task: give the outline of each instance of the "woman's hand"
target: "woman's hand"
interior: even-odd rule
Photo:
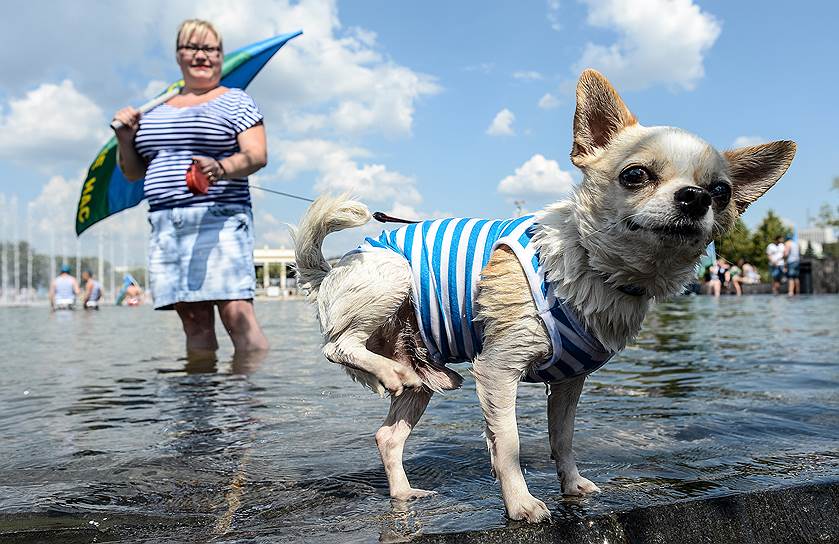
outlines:
[[[121,109],[115,113],[113,120],[123,124],[119,129],[115,129],[117,139],[123,142],[128,142],[133,140],[139,128],[139,123],[142,113],[131,106]]]
[[[211,185],[215,184],[218,181],[224,176],[225,170],[218,160],[209,157],[199,156],[194,156],[192,159],[193,163],[197,165],[199,170],[207,177]]]

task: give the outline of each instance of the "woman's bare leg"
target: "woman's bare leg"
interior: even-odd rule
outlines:
[[[264,351],[268,349],[268,342],[256,318],[252,300],[232,300],[228,301],[218,301],[219,315],[233,343],[236,352]]]
[[[176,304],[175,308],[181,320],[186,337],[186,347],[188,353],[203,352],[214,352],[219,348],[215,333],[214,324],[214,306],[212,302],[182,302]]]

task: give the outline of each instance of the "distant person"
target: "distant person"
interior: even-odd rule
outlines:
[[[61,310],[63,309],[72,310],[75,304],[75,297],[80,294],[80,289],[76,278],[70,274],[71,270],[69,265],[63,264],[60,269],[60,273],[51,283],[49,291],[49,297],[52,310]]]
[[[800,293],[800,251],[798,242],[788,235],[784,244],[784,257],[786,265],[786,273],[788,280],[788,295],[793,296]]]
[[[782,236],[777,236],[774,243],[771,243],[767,246],[766,251],[772,283],[772,290],[773,294],[778,294],[781,282],[784,276],[784,258],[785,248]]]
[[[737,295],[742,295],[742,284],[754,284],[759,283],[760,279],[759,275],[753,265],[741,258],[737,261],[736,270],[732,266],[731,275],[731,281]]]
[[[100,301],[102,297],[102,285],[96,280],[95,280],[91,271],[87,270],[82,272],[82,280],[85,286],[84,304],[83,305],[85,309],[91,309],[98,310]]]
[[[756,268],[750,263],[744,261],[743,266],[742,264],[743,274],[745,277],[744,283],[755,284],[760,283],[760,276]]]
[[[719,261],[714,261],[708,268],[705,276],[707,280],[707,294],[720,297],[722,284],[719,273],[720,270]]]
[[[116,297],[115,304],[118,306],[137,306],[143,303],[143,292],[135,278],[130,274],[125,274],[122,287]]]
[[[730,284],[734,289],[736,295],[738,296],[742,295],[742,290],[740,285],[743,272],[741,263],[744,261],[741,259],[735,264],[731,265],[729,272],[730,278]]]
[[[720,280],[720,286],[727,289],[730,285],[731,281],[731,266],[729,262],[724,258],[720,257],[717,262],[718,266],[718,276]]]

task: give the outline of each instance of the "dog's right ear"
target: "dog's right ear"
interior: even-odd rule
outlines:
[[[586,69],[580,77],[576,91],[576,108],[573,126],[574,140],[571,155],[572,163],[581,168],[614,138],[623,128],[637,123],[635,116],[631,113],[614,88],[603,75],[593,69]]]
[[[728,163],[730,173],[733,183],[733,199],[740,214],[744,213],[747,207],[772,187],[788,169],[795,155],[797,148],[795,142],[784,140],[727,151],[723,153]]]

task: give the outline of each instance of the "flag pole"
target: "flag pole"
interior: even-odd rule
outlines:
[[[138,111],[143,114],[160,105],[177,95],[180,94],[180,87],[176,87],[149,101],[139,107]],[[119,121],[113,120],[110,125],[113,130],[117,130],[125,126]]]

